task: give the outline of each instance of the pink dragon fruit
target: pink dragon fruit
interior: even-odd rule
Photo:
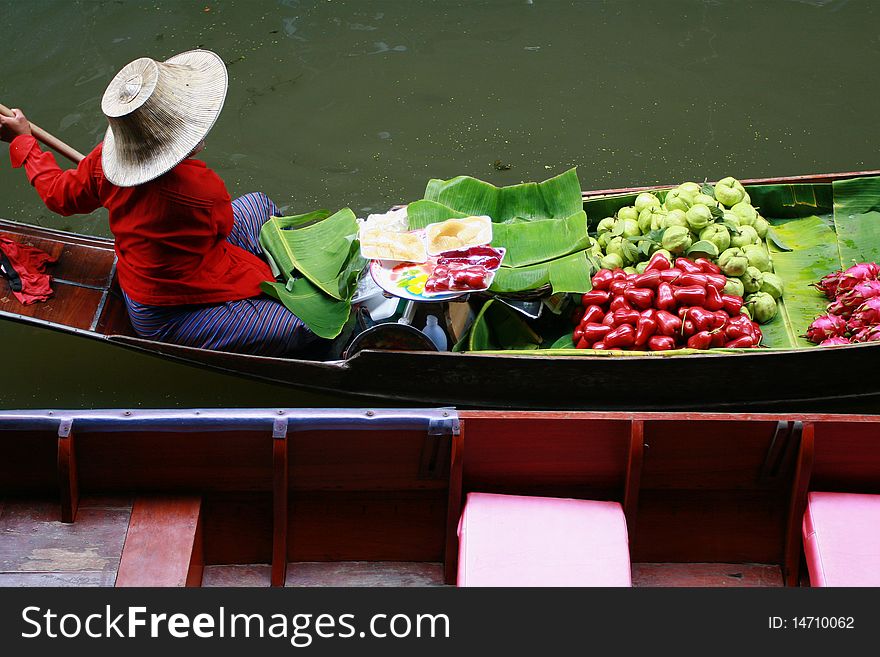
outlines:
[[[880,341],[880,325],[875,325],[866,327],[853,334],[851,341],[854,342],[865,342]]]
[[[851,344],[847,338],[843,337],[831,337],[826,339],[819,343],[819,346],[831,346]]]
[[[847,324],[850,331],[856,331],[871,326],[880,324],[880,296],[870,298],[853,312]]]
[[[833,301],[836,297],[841,278],[844,274],[840,271],[836,271],[825,275],[818,283],[813,284],[817,289],[826,295],[827,298]]]
[[[816,318],[809,327],[805,336],[807,340],[817,344],[829,338],[840,337],[846,332],[847,327],[846,322],[841,316],[833,315],[823,315]]]
[[[880,281],[877,280],[861,281],[854,287],[845,293],[839,295],[835,301],[828,305],[827,309],[830,314],[839,315],[845,318],[849,318],[852,313],[869,299],[880,296]]]
[[[865,262],[854,265],[843,272],[836,291],[838,297],[843,294],[853,289],[861,283],[869,281],[875,281],[880,273],[880,267],[875,263],[871,263]]]
[[[833,300],[857,286],[860,282],[875,280],[880,276],[880,265],[872,262],[865,262],[854,265],[843,271],[836,271],[825,276],[815,286],[829,298]]]

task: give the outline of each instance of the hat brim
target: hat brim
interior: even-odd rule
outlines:
[[[102,166],[105,177],[113,184],[123,187],[131,187],[151,181],[169,171],[186,158],[206,136],[216,122],[224,105],[228,84],[228,76],[225,64],[217,54],[206,50],[192,50],[170,57],[165,64],[185,65],[191,69],[186,76],[186,82],[176,85],[172,98],[176,115],[173,120],[153,121],[151,135],[152,141],[146,149],[140,144],[122,144],[110,125],[106,131],[102,151]],[[166,102],[160,98],[157,102]]]

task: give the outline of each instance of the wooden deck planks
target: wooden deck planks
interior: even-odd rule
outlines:
[[[632,563],[633,586],[640,587],[779,587],[785,586],[780,565],[770,564],[683,563],[682,563]]]
[[[444,582],[443,564],[430,562],[308,562],[290,563],[285,587],[409,587],[442,586]]]
[[[9,499],[0,504],[0,586],[112,586],[115,579],[130,516],[130,503],[124,498],[83,499],[75,524],[60,523],[57,501],[24,501]]]
[[[270,587],[271,566],[267,564],[231,564],[229,565],[206,565],[203,572],[202,587],[208,588],[217,587]]]

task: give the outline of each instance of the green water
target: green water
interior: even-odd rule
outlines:
[[[471,174],[499,184],[546,178],[577,164],[582,187],[592,189],[721,177],[759,177],[880,168],[878,151],[880,12],[874,3],[842,0],[565,2],[560,0],[437,2],[409,0],[152,1],[0,1],[0,42],[4,43],[0,103],[24,108],[30,119],[84,152],[100,141],[106,125],[98,107],[105,86],[120,67],[139,56],[161,59],[197,46],[215,50],[229,63],[230,87],[223,114],[209,138],[204,158],[222,177],[234,196],[261,189],[289,212],[350,206],[360,215],[419,197],[428,178]],[[298,405],[351,405],[346,400],[233,378],[3,321],[0,326],[7,384],[0,394],[0,407]],[[105,214],[66,218],[52,215],[4,156],[0,172],[0,217],[107,236]]]

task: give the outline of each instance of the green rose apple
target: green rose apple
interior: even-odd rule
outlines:
[[[640,213],[645,209],[649,207],[660,207],[661,204],[658,198],[653,194],[647,192],[643,192],[638,195],[635,201],[635,209]]]
[[[715,198],[720,202],[729,207],[741,202],[743,198],[745,191],[739,181],[731,177],[727,177],[720,180],[714,187],[715,193]]]
[[[742,247],[749,244],[756,244],[761,241],[755,229],[751,226],[745,225],[747,226],[740,226],[738,233],[732,234],[731,241],[731,246],[736,247]]]
[[[618,219],[628,221],[638,222],[639,213],[634,206],[625,206],[618,211],[617,215]]]
[[[687,224],[691,231],[698,233],[707,227],[713,220],[712,214],[709,208],[705,205],[699,204],[695,204],[686,213]]]
[[[730,246],[730,234],[727,228],[720,224],[710,224],[700,232],[699,239],[709,241],[717,246],[720,253],[724,251]]]
[[[661,224],[661,228],[668,228],[672,226],[680,226],[687,227],[688,223],[686,215],[684,211],[678,209],[669,211],[662,221]]]

